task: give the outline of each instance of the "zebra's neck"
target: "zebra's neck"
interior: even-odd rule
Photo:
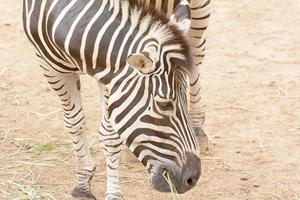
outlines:
[[[147,51],[148,53],[150,47],[154,52],[151,56],[155,61],[159,61],[161,59],[161,55],[171,48],[174,49],[181,49],[181,44],[176,41],[173,45],[170,41],[168,45],[163,45],[174,38],[174,27],[171,26],[168,19],[151,8],[145,7],[144,5],[122,0],[104,0],[107,4],[105,10],[110,16],[110,22],[105,23],[106,28],[111,27],[113,31],[108,35],[103,35],[102,41],[107,41],[106,43],[100,42],[100,46],[98,48],[102,50],[107,48],[106,55],[100,55],[97,57],[94,50],[94,57],[101,61],[98,66],[95,60],[91,69],[95,69],[100,66],[105,66],[104,70],[93,72],[86,69],[89,73],[105,84],[109,83],[115,75],[120,73],[126,66],[126,61],[128,56],[133,53]],[[162,63],[159,67],[163,67]],[[110,38],[104,38],[108,36]]]

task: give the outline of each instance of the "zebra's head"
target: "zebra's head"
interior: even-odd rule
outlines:
[[[192,62],[190,50],[182,32],[175,26],[173,22],[166,21],[165,23],[158,22],[150,16],[147,15],[140,19],[140,26],[153,24],[145,37],[139,41],[139,46],[134,53],[128,56],[127,61],[126,70],[119,74],[119,78],[114,84],[114,88],[111,92],[112,101],[108,102],[109,117],[116,131],[127,146],[143,164],[150,174],[150,185],[155,189],[162,192],[170,192],[170,188],[163,175],[168,173],[178,193],[183,193],[195,186],[201,174],[198,145],[188,113],[188,73],[191,72]]]

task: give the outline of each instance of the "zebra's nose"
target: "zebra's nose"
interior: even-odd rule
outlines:
[[[163,192],[168,192],[172,191],[170,187],[175,187],[176,191],[180,194],[184,193],[194,187],[199,179],[201,172],[201,166],[200,159],[195,155],[191,153],[186,153],[186,158],[185,163],[182,168],[176,167],[178,166],[173,165],[159,164],[161,165],[157,166],[155,171],[152,175],[150,182],[152,187],[157,190]],[[168,178],[171,180],[166,180],[166,174],[168,174]]]
[[[182,173],[182,186],[181,190],[184,192],[194,187],[199,179],[201,174],[201,163],[199,158],[195,155],[191,153],[186,153],[186,162],[183,168]]]

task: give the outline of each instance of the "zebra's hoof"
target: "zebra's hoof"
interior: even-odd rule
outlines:
[[[71,194],[73,198],[71,199],[78,200],[96,200],[95,196],[89,191],[90,192],[82,192],[76,188],[72,191],[72,193]]]
[[[208,142],[208,137],[206,136],[198,136],[197,138],[199,143],[200,149],[200,153],[204,153],[208,151],[209,147]]]
[[[122,162],[126,162],[130,163],[139,162],[139,161],[135,155],[126,147],[124,147],[122,151],[122,156],[121,160]]]
[[[200,153],[204,153],[208,151],[209,147],[208,142],[208,137],[206,133],[205,133],[201,127],[194,127],[194,129],[196,136],[197,139],[200,147]]]
[[[123,195],[120,193],[107,193],[106,196],[105,200],[123,200]]]

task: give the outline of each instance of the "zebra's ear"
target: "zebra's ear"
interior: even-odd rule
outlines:
[[[144,52],[140,53],[136,53],[129,55],[127,59],[127,63],[132,67],[138,70],[144,74],[147,74],[153,72],[154,68],[153,60],[149,57],[148,53]]]
[[[176,25],[177,25],[178,28],[185,33],[189,30],[191,23],[191,9],[188,1],[186,0],[182,0],[175,8],[173,12],[173,13],[170,18],[172,23]]]

